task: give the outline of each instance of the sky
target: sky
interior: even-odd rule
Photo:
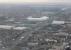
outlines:
[[[0,0],[0,3],[71,3],[71,0]]]

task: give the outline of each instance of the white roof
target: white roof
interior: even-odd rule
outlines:
[[[3,29],[10,29],[14,26],[4,25],[0,25],[0,28]]]
[[[45,39],[45,41],[53,41],[57,42],[57,40],[49,39]]]
[[[18,30],[22,30],[28,28],[26,27],[15,27],[12,29]]]
[[[52,24],[64,24],[66,22],[62,21],[53,21]]]
[[[0,25],[0,29],[9,29],[20,30],[26,29],[28,27],[18,27],[7,25]]]
[[[28,17],[27,20],[34,21],[43,21],[49,19],[49,17],[45,16],[38,18]]]
[[[68,33],[62,32],[54,34],[55,35],[66,36],[68,36]]]

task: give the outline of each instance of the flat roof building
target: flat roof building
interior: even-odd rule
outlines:
[[[65,24],[65,21],[53,21],[52,24],[59,24],[57,25]]]

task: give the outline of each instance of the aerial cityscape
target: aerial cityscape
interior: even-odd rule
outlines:
[[[71,50],[71,5],[61,4],[0,4],[0,50]]]

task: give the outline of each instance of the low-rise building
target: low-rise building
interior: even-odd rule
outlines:
[[[65,23],[65,21],[53,21],[52,24],[55,24],[60,25]]]

